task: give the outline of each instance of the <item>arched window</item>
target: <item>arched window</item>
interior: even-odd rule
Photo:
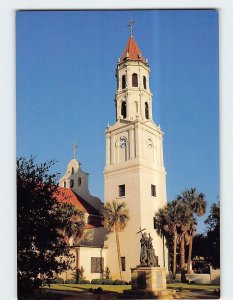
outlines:
[[[81,178],[79,176],[78,181],[78,186],[81,186]]]
[[[70,181],[70,188],[73,188],[74,184],[74,180],[72,178]]]
[[[126,76],[124,75],[122,75],[122,88],[123,90],[126,86]]]
[[[71,173],[74,174],[74,167],[72,167],[72,169]]]
[[[145,115],[146,119],[149,119],[149,109],[148,104],[149,103],[145,102]]]
[[[143,86],[145,90],[146,88],[146,78],[147,77],[143,76]]]
[[[133,73],[132,76],[132,87],[138,87],[138,75],[135,73]]]
[[[66,181],[64,181],[64,188],[66,188]]]
[[[125,120],[127,112],[126,107],[126,103],[124,100],[121,105],[121,114]]]

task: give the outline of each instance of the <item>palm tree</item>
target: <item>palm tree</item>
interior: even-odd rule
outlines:
[[[172,271],[174,279],[175,277],[176,272],[176,268],[177,262],[176,264],[177,254],[177,247],[178,237],[181,231],[181,228],[184,223],[184,219],[187,223],[188,222],[188,218],[186,216],[186,208],[182,202],[178,200],[174,200],[166,205],[164,208],[160,209],[159,210],[155,215],[155,222],[158,234],[163,235],[165,236],[168,242],[172,235],[173,239],[173,269]]]
[[[189,245],[188,266],[188,271],[187,269],[188,274],[190,273],[190,269],[192,250],[192,245],[193,235],[195,234],[195,230],[194,229],[197,223],[193,215],[201,216],[205,214],[206,210],[206,202],[205,197],[203,193],[198,193],[196,189],[197,188],[190,188],[183,192],[179,195],[177,196],[177,200],[182,202],[187,208],[186,209],[186,214],[189,214],[189,223],[183,224],[184,225],[183,236],[188,232],[190,233],[189,240]],[[185,251],[184,253],[185,246],[183,242],[182,241],[181,248],[181,268],[185,267],[184,266]]]
[[[112,232],[115,231],[116,239],[117,250],[119,267],[120,275],[120,279],[122,280],[121,256],[120,249],[119,232],[123,230],[126,227],[127,223],[128,219],[129,221],[128,209],[126,209],[126,203],[124,202],[119,202],[116,200],[112,200],[114,201],[108,202],[104,205],[103,211],[104,223],[104,227],[108,229],[108,230]]]
[[[73,205],[69,203],[63,203],[61,204],[60,205],[60,214],[61,220],[62,218],[64,223],[65,221],[64,232],[65,236],[69,238],[73,237],[73,239],[81,237],[84,231],[85,222],[84,221],[84,214]]]
[[[195,218],[193,217],[190,221],[189,227],[187,233],[187,245],[189,246],[188,259],[188,264],[187,273],[190,274],[191,266],[192,249],[193,243],[193,238],[196,232],[196,230],[197,222]]]

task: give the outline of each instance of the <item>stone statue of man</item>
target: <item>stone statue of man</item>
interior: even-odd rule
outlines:
[[[143,233],[141,238],[140,241],[141,245],[140,260],[140,264],[143,265],[147,265],[147,244],[148,238],[146,233]]]

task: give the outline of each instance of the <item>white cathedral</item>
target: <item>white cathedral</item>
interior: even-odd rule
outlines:
[[[168,269],[167,249],[162,238],[156,232],[154,225],[154,216],[157,211],[166,204],[166,173],[163,161],[163,131],[154,123],[152,113],[152,94],[150,90],[149,79],[150,70],[148,62],[143,56],[131,32],[131,34],[124,51],[116,66],[117,90],[115,98],[116,122],[112,125],[107,127],[105,132],[106,138],[106,163],[104,171],[104,202],[115,200],[126,202],[130,218],[125,229],[119,233],[121,253],[121,263],[123,280],[130,281],[131,277],[131,268],[136,267],[140,261],[140,236],[137,232],[145,228],[153,239],[153,244],[159,265]],[[59,185],[64,194],[69,194],[69,201],[78,207],[85,214],[86,227],[83,237],[78,241],[70,240],[69,244],[76,258],[74,268],[84,267],[84,276],[89,280],[101,277],[101,273],[105,267],[109,268],[113,279],[120,279],[115,233],[108,233],[101,223],[101,215],[102,201],[90,194],[88,188],[88,174],[82,170],[78,161],[75,156],[69,163],[65,174],[60,180]],[[65,279],[74,278],[75,271],[71,270],[61,275]]]

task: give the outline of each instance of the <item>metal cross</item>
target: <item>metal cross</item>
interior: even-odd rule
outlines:
[[[140,231],[136,233],[138,234],[141,233],[142,236],[142,232],[146,230],[146,228],[142,229],[141,228],[140,226]]]
[[[129,28],[130,26],[130,36],[132,36],[133,30],[133,25],[135,22],[131,19],[128,25]]]
[[[76,157],[76,151],[78,147],[76,144],[74,144],[72,145],[73,155],[73,159],[77,158]]]

